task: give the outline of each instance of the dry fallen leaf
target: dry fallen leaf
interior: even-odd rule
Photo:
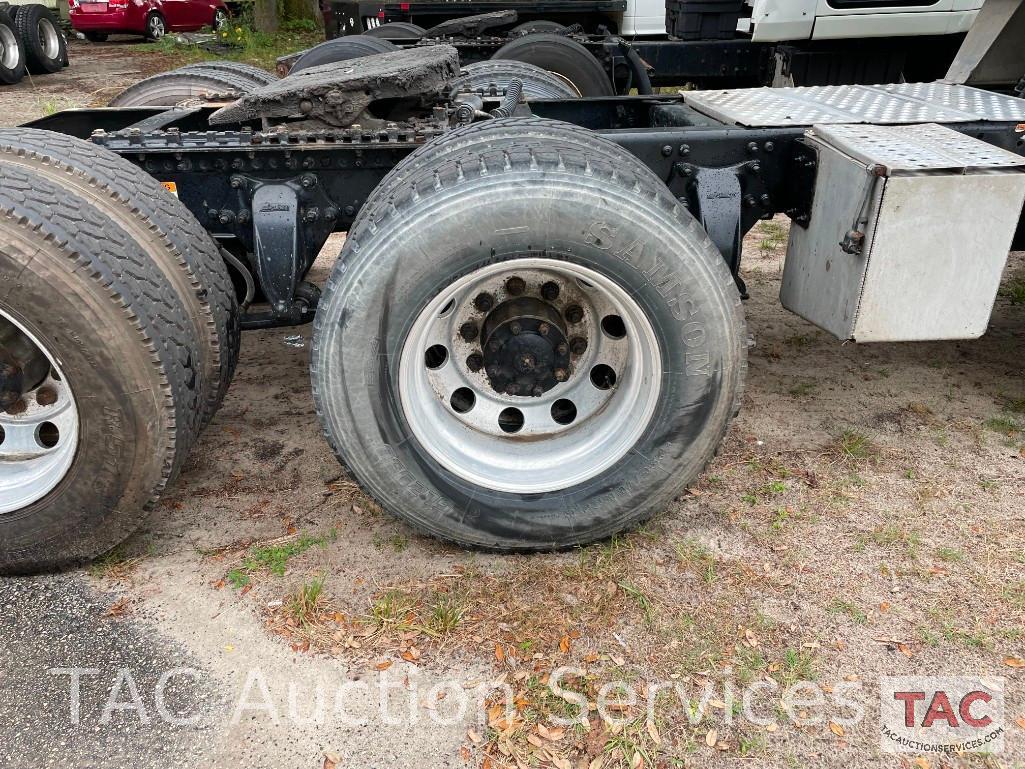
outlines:
[[[383,671],[389,668],[393,665],[393,660],[383,660],[375,664],[375,669],[379,671]]]
[[[503,648],[501,644],[495,643],[495,657],[499,662],[503,662],[505,659],[505,653]]]
[[[328,753],[324,755],[323,765],[322,769],[334,769],[340,761],[340,757],[332,753]]]
[[[1018,658],[1010,656],[1006,656],[1003,660],[1005,664],[1011,667],[1018,668],[1025,667],[1025,659]]]
[[[920,769],[931,769],[930,762],[924,756],[920,756],[913,760],[913,764]]]
[[[1021,728],[1025,731],[1025,716],[1019,716],[1015,719],[1015,723]]]
[[[716,729],[711,729],[706,733],[705,740],[706,744],[710,747],[714,747],[717,742],[717,737],[718,737]]]
[[[653,720],[649,719],[647,722],[647,730],[650,737],[653,742],[657,745],[661,745],[661,738],[659,734],[656,726]]]
[[[483,741],[482,736],[474,730],[467,730],[467,736],[470,741],[475,745],[480,745]]]
[[[879,610],[884,613],[889,611],[890,607],[890,603],[885,601],[879,604]]]
[[[839,737],[844,737],[845,732],[842,726],[834,722],[830,721],[829,726],[830,731]]]
[[[561,638],[559,644],[560,651],[563,653],[568,653],[570,649],[570,639],[568,635]]]

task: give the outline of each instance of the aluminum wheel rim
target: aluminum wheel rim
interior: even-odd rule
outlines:
[[[158,16],[152,16],[150,19],[150,27],[151,33],[154,38],[158,38],[163,36],[165,32],[164,25],[162,18]]]
[[[3,25],[0,29],[0,62],[8,70],[14,69],[19,64],[19,50],[17,41],[10,29]]]
[[[37,25],[38,34],[45,56],[50,59],[54,59],[58,57],[60,49],[58,35],[57,31],[52,23],[46,19],[40,19]]]
[[[227,16],[222,10],[218,9],[215,13],[214,17],[213,28],[215,31],[219,31],[225,24],[228,20]]]
[[[43,498],[56,487],[68,472],[77,451],[79,435],[79,418],[73,394],[54,356],[22,325],[0,309],[0,321],[12,324],[43,352],[50,364],[50,372],[42,383],[23,396],[19,413],[0,411],[0,426],[2,438],[0,442],[0,514],[9,513],[27,506]],[[56,398],[52,404],[49,397],[40,397],[41,393]]]
[[[521,258],[490,265],[465,276],[438,294],[417,316],[402,347],[399,369],[400,406],[414,436],[432,458],[454,475],[481,487],[508,493],[540,493],[569,488],[598,476],[628,454],[645,431],[656,408],[661,387],[662,367],[657,338],[647,317],[628,292],[598,272],[576,264],[545,258]],[[464,323],[473,322],[486,329],[488,315],[473,304],[476,297],[490,293],[497,308],[513,297],[507,286],[510,277],[520,277],[532,302],[546,281],[560,286],[559,298],[549,303],[564,317],[573,305],[581,308],[581,321],[567,325],[569,339],[586,338],[586,350],[572,356],[567,378],[539,395],[514,395],[496,392],[486,368],[473,371],[467,361],[472,354],[483,354],[481,337],[468,341],[460,334]],[[523,419],[521,429],[508,433],[500,416],[508,409],[518,409]],[[614,370],[614,385],[599,388],[591,374],[604,365]],[[618,317],[625,334],[616,338],[605,331],[603,320]],[[457,389],[473,393],[473,407],[463,413],[467,400],[454,400]],[[555,417],[567,418],[562,400],[573,404],[575,417],[562,424]],[[446,348],[445,360],[439,366],[436,350],[438,344]]]

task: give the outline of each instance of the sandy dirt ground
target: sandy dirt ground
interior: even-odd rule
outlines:
[[[248,333],[235,383],[179,478],[137,536],[91,567],[59,576],[0,581],[0,735],[0,763],[9,766],[437,767],[848,766],[1022,766],[1025,762],[1025,389],[1025,255],[1012,254],[988,334],[974,342],[846,346],[781,308],[777,299],[787,223],[762,223],[745,241],[750,373],[743,407],[718,457],[690,490],[640,531],[570,553],[514,557],[469,553],[418,536],[367,500],[331,454],[316,422],[307,373],[310,328]],[[1006,694],[1003,750],[943,757],[880,752],[879,683],[882,676],[938,674],[1003,677]],[[130,47],[75,45],[71,70],[0,91],[3,123],[15,124],[59,105],[91,103],[102,88],[158,70],[161,62],[132,56]],[[73,723],[68,674],[52,668],[82,668],[78,723]],[[335,235],[313,270],[313,280],[324,280],[343,239]],[[662,687],[647,713],[649,684]],[[796,702],[781,695],[804,686]]]

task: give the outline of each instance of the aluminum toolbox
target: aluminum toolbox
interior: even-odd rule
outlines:
[[[1025,158],[936,124],[890,126],[886,125],[817,125],[807,131],[804,141],[818,153],[818,167],[809,227],[791,226],[780,297],[784,306],[841,339],[862,342],[976,338],[985,332],[1025,196]]]

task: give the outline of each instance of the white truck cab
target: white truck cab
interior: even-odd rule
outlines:
[[[957,34],[967,32],[984,0],[745,0],[734,4],[724,1],[722,13],[736,19],[735,31],[738,37],[758,42],[768,42]],[[620,32],[627,37],[666,36],[666,0],[628,0],[628,6],[623,15]],[[703,2],[699,5],[705,8],[715,3]]]

